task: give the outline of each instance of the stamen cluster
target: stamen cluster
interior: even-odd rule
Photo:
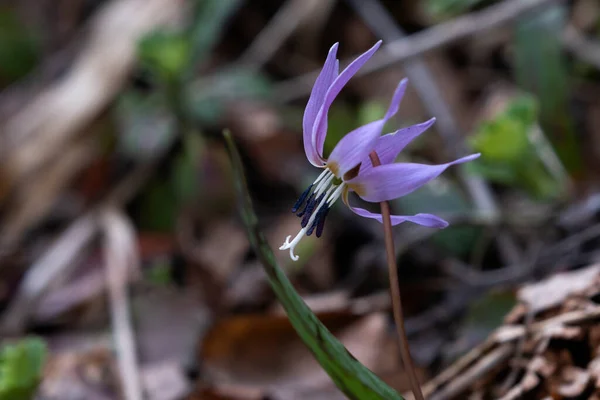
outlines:
[[[301,230],[292,241],[290,241],[291,235],[287,237],[285,243],[279,248],[282,250],[289,249],[291,258],[295,261],[299,258],[294,253],[294,249],[304,235],[309,236],[316,230],[316,237],[321,237],[324,227],[325,220],[332,206],[342,193],[345,186],[344,182],[337,179],[332,171],[326,168],[319,176],[300,196],[292,208],[292,212],[297,213],[296,215],[301,218]]]

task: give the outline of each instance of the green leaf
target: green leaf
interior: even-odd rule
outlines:
[[[0,11],[0,75],[9,82],[15,81],[29,73],[37,64],[39,60],[40,50],[39,44],[31,32],[27,31],[23,25],[12,10],[2,8]]]
[[[190,39],[192,52],[190,61],[190,67],[195,66],[209,52],[219,39],[226,25],[226,21],[233,13],[242,2],[239,0],[195,0],[194,21],[191,27],[188,35]]]
[[[203,79],[185,88],[190,107],[194,114],[194,116],[206,124],[215,125],[221,117],[226,105],[226,102],[233,99],[239,100],[240,98],[259,99],[264,99],[268,98],[271,92],[272,86],[271,82],[263,75],[259,73],[240,69],[230,69],[211,76],[210,79]]]
[[[174,229],[178,206],[176,197],[172,191],[169,182],[168,182],[155,177],[147,186],[140,198],[139,213],[137,220],[140,230],[162,232],[170,232]]]
[[[472,147],[477,151],[481,152],[484,159],[493,162],[509,164],[513,163],[524,162],[529,158],[537,158],[537,155],[528,138],[528,132],[534,125],[537,119],[537,103],[534,97],[524,94],[512,99],[501,113],[490,120],[482,123],[470,140]]]
[[[516,162],[531,154],[531,149],[527,135],[527,130],[531,127],[524,125],[519,121],[509,116],[504,115],[494,120],[485,122],[480,127],[476,135],[472,138],[471,143],[474,149],[482,153],[482,157],[490,161],[497,162]]]
[[[190,44],[188,40],[182,33],[159,30],[151,33],[144,37],[138,44],[138,57],[142,63],[164,80],[169,81],[180,75],[187,66],[190,55]]]
[[[558,196],[561,186],[544,167],[536,149],[529,139],[529,135],[536,123],[538,115],[538,103],[534,97],[525,94],[516,97],[509,102],[503,111],[494,118],[481,124],[471,138],[470,143],[475,150],[482,153],[482,157],[466,166],[469,171],[482,176],[491,181],[506,185],[525,189],[533,198],[548,199]]]
[[[458,214],[470,212],[472,207],[456,184],[450,180],[442,176],[412,193],[392,201],[391,204],[400,208],[403,214],[414,214],[425,212],[436,214]],[[431,239],[437,246],[458,257],[468,256],[482,233],[482,228],[466,226],[450,226],[434,234]]]
[[[151,283],[158,286],[167,286],[173,283],[172,274],[172,266],[168,259],[159,259],[152,264],[146,271],[144,275],[146,280]]]
[[[295,330],[323,368],[342,392],[351,399],[402,399],[401,396],[355,359],[339,341],[324,326],[296,292],[293,286],[279,266],[273,253],[258,225],[258,220],[255,214],[244,176],[243,167],[239,154],[230,133],[224,132],[234,171],[234,181],[240,204],[240,211],[244,221],[251,244],[261,262],[276,295],[283,306]]]
[[[171,175],[171,182],[172,190],[179,205],[184,204],[193,198],[197,193],[199,177],[200,161],[202,157],[203,145],[200,135],[192,133],[184,135],[183,140],[184,149],[175,158]]]
[[[570,111],[570,82],[560,36],[556,32],[562,32],[565,26],[568,11],[565,5],[557,4],[546,8],[536,13],[530,13],[518,20],[515,35],[515,70],[517,82],[526,90],[536,95],[540,103],[540,121],[542,129],[546,133],[556,152],[567,170],[572,173],[581,172],[583,165],[574,123]]]
[[[427,0],[425,3],[425,12],[433,18],[436,19],[443,19],[453,17],[469,11],[470,8],[481,3],[485,3],[487,0]]]
[[[0,400],[28,400],[33,398],[38,385],[41,379],[44,364],[46,356],[46,344],[40,339],[32,337],[23,339],[16,343],[4,346],[0,352]]]

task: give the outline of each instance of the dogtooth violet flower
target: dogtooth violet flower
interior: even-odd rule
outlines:
[[[412,192],[438,176],[449,166],[466,162],[477,158],[479,154],[470,155],[445,164],[437,165],[428,165],[413,163],[393,163],[401,150],[411,141],[435,123],[435,118],[382,136],[382,130],[387,121],[396,114],[407,85],[407,79],[401,81],[395,91],[389,107],[383,118],[359,127],[345,135],[336,145],[327,159],[322,156],[327,129],[327,115],[332,102],[351,78],[372,56],[381,44],[380,40],[370,49],[356,59],[339,74],[339,62],[336,57],[338,42],[332,46],[322,69],[316,80],[305,109],[303,120],[303,139],[306,156],[309,163],[324,170],[318,177],[300,196],[291,210],[301,218],[301,229],[293,240],[289,235],[280,250],[289,250],[290,256],[294,261],[299,258],[294,252],[295,247],[305,235],[310,236],[316,229],[316,237],[321,236],[327,214],[338,198],[342,197],[343,202],[357,215],[382,221],[382,215],[349,204],[349,195],[352,191],[368,202],[380,202],[394,199]],[[392,226],[407,221],[433,228],[445,228],[449,223],[434,215],[422,213],[410,216],[391,215]],[[377,153],[381,162],[380,166],[373,167],[368,156],[373,150]]]

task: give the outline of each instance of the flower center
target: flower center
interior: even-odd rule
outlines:
[[[316,230],[316,236],[320,237],[323,231],[325,220],[332,205],[341,195],[346,185],[343,181],[336,177],[334,173],[327,167],[320,175],[302,194],[298,199],[292,208],[292,212],[297,213],[297,216],[301,218],[301,224],[302,228],[293,240],[290,241],[291,235],[287,237],[285,242],[279,249],[284,250],[289,249],[291,259],[297,261],[299,257],[294,254],[294,249],[304,235],[309,236]]]

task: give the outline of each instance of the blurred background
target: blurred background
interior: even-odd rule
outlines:
[[[325,152],[329,152],[342,136],[357,126],[381,118],[399,80],[408,76],[410,84],[398,114],[386,127],[386,133],[436,116],[437,123],[402,152],[399,161],[444,163],[477,150],[480,160],[454,168],[418,191],[390,203],[395,214],[436,213],[452,224],[442,232],[405,223],[394,228],[398,264],[411,349],[421,380],[440,398],[596,398],[600,373],[598,317],[600,221],[600,3],[596,0],[30,0],[0,1],[0,333],[0,399],[334,399],[343,398],[298,339],[283,313],[249,244],[237,210],[230,163],[220,131],[229,128],[241,152],[260,223],[282,267],[313,310],[358,359],[400,392],[409,390],[394,334],[381,224],[355,216],[339,202],[331,211],[322,238],[305,238],[297,248],[300,260],[294,263],[278,247],[301,227],[290,206],[319,173],[306,161],[302,143],[302,115],[311,87],[331,45],[337,41],[342,66],[383,38],[383,46],[338,97],[331,110]],[[485,340],[494,330],[507,324],[528,327],[575,310],[586,316],[540,348],[538,339],[521,339],[507,348]],[[442,383],[430,380],[474,347],[489,362]],[[559,281],[541,281],[558,273]]]

